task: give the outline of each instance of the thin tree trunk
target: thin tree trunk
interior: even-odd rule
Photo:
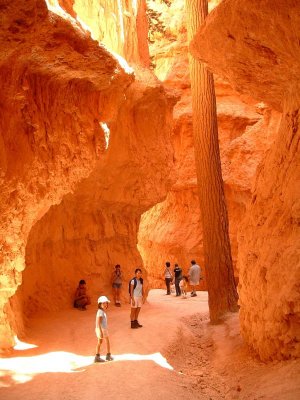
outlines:
[[[225,200],[219,149],[216,104],[213,75],[205,69],[204,65],[189,55],[190,74],[192,93],[193,127],[196,167],[199,192],[200,207],[202,216],[203,230],[204,262],[206,271],[209,299],[210,321],[216,324],[227,311],[236,311],[238,297],[234,278],[228,227],[228,218]],[[208,14],[208,7],[207,0],[186,0],[188,37],[189,43]]]

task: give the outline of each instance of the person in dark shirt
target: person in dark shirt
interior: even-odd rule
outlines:
[[[182,270],[177,263],[176,265],[175,263],[174,270],[175,280],[176,296],[180,296],[181,294],[181,290],[179,286],[180,281],[182,278]]]
[[[86,310],[86,306],[91,304],[91,300],[89,296],[87,294],[86,283],[84,279],[80,280],[77,288],[75,293],[74,300],[74,307],[80,310]]]

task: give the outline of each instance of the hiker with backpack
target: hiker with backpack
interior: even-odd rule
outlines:
[[[135,276],[129,283],[129,289],[131,308],[130,318],[131,320],[131,329],[135,329],[140,328],[143,326],[138,323],[138,318],[142,304],[144,300],[144,291],[143,284],[142,271],[140,268],[136,268],[135,272]]]

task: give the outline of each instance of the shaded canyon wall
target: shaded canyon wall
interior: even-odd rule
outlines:
[[[9,338],[6,345],[12,344],[12,330],[23,333],[22,318],[43,310],[53,310],[71,306],[73,293],[79,279],[86,278],[94,302],[101,292],[111,295],[110,276],[113,265],[122,264],[126,283],[136,266],[144,265],[149,287],[163,287],[162,273],[164,261],[179,262],[186,272],[191,258],[203,259],[201,220],[198,206],[191,121],[191,99],[188,72],[186,34],[182,1],[174,0],[164,15],[166,32],[152,44],[151,53],[158,77],[164,81],[164,88],[150,73],[137,67],[135,73],[126,73],[108,52],[88,37],[70,17],[68,24],[47,11],[43,2],[30,0],[17,11],[19,1],[7,2],[5,27],[10,29],[9,41],[4,30],[2,36],[1,70],[6,84],[2,102],[4,118],[1,122],[0,144],[3,191],[2,213],[3,255],[8,255],[2,269],[2,307],[23,279],[23,283],[5,307],[0,336]],[[285,13],[281,1],[277,15],[271,14],[271,2],[262,1],[262,12],[246,2],[226,1],[212,13],[198,40],[202,47],[193,49],[215,72],[222,167],[230,222],[230,235],[240,292],[242,330],[244,338],[263,360],[299,355],[297,344],[299,320],[299,244],[298,201],[299,197],[298,60],[295,34],[285,30],[289,23],[299,26],[297,12]],[[119,15],[127,40],[122,48],[116,25],[103,18],[91,30],[93,36],[135,64],[147,65],[147,52],[135,48],[145,44],[145,31],[139,28],[138,15],[144,16],[144,1],[140,2],[141,14],[125,8],[126,2],[120,0],[112,6],[123,4],[124,15]],[[90,2],[91,6],[83,9],[80,0],[58,0],[62,8],[84,25],[92,24],[95,14],[107,15],[107,2]],[[262,25],[265,14],[274,23],[260,31],[257,27],[257,19]],[[106,151],[105,132],[99,122],[107,122],[110,138]],[[176,99],[173,123],[171,119],[171,111]],[[19,115],[15,122],[10,118],[13,113]],[[127,299],[127,286],[123,292],[123,300]],[[296,2],[288,1],[291,11]],[[26,245],[26,270],[23,264]],[[55,0],[47,0],[54,5],[59,3]]]
[[[112,301],[111,275],[116,263],[121,264],[125,282],[133,276],[135,268],[144,264],[137,249],[137,232],[141,214],[166,197],[171,181],[169,177],[173,164],[173,154],[170,138],[171,117],[174,100],[168,97],[156,79],[149,75],[147,85],[138,80],[125,92],[126,100],[119,110],[116,121],[110,125],[110,140],[108,150],[91,175],[79,185],[74,193],[65,197],[61,204],[52,208],[33,228],[28,241],[26,253],[26,269],[23,273],[23,283],[17,294],[24,306],[24,312],[27,316],[42,310],[52,311],[72,305],[74,292],[80,278],[85,278],[94,305],[99,295],[106,294]],[[121,299],[128,302],[128,291],[125,283]]]
[[[157,205],[142,216],[139,234],[139,246],[152,287],[164,287],[163,274],[163,267],[166,260],[170,260],[172,264],[177,262],[182,266],[184,273],[188,272],[191,260],[195,259],[202,265],[203,257],[202,228],[198,197],[193,144],[191,96],[188,61],[188,53],[184,7],[184,2],[175,0],[170,7],[156,4],[156,11],[161,13],[161,18],[166,28],[164,34],[156,33],[156,41],[150,45],[151,55],[155,65],[155,72],[163,81],[166,88],[179,98],[174,110],[174,127],[172,137],[175,167],[173,171],[175,181],[165,201]],[[246,208],[251,199],[251,194],[257,168],[262,161],[272,141],[280,119],[280,114],[272,110],[263,103],[255,101],[249,96],[240,96],[224,79],[215,75],[215,84],[217,102],[219,137],[222,168],[230,225],[230,236],[234,266],[238,255],[237,229],[245,215]],[[200,289],[207,289],[205,280],[200,284]],[[215,7],[215,2],[210,2],[210,8]],[[238,281],[238,272],[235,267],[235,275]]]
[[[0,308],[0,326],[1,348],[13,345],[13,334],[9,322],[12,318],[9,308],[4,309],[9,297],[13,295],[22,280],[22,272],[25,266],[24,259],[28,235],[32,227],[48,210],[51,205],[59,203],[65,194],[73,190],[77,182],[89,175],[105,151],[105,135],[99,124],[103,120],[113,120],[117,109],[124,98],[124,91],[134,79],[133,74],[126,73],[113,56],[95,42],[77,26],[66,22],[48,11],[43,1],[31,0],[26,2],[18,1],[5,1],[1,3],[1,16],[0,41],[1,45],[0,68],[1,83],[0,106],[0,172],[1,186],[0,211],[1,225],[0,242],[1,252],[0,285],[1,289]]]
[[[278,358],[290,358],[300,355],[300,195],[300,130],[299,126],[300,90],[300,7],[298,1],[277,1],[275,9],[272,1],[265,0],[256,5],[248,0],[225,0],[209,17],[206,23],[196,36],[192,44],[193,54],[206,62],[214,71],[223,76],[240,92],[266,102],[274,109],[282,113],[282,119],[271,147],[258,171],[251,200],[239,230],[238,241],[239,246],[237,267],[239,272],[240,316],[242,334],[248,343],[263,360]]]

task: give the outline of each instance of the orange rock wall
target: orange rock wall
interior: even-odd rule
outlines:
[[[155,72],[164,80],[164,85],[179,97],[174,110],[174,126],[172,138],[175,164],[174,175],[176,181],[164,202],[157,205],[142,216],[139,234],[139,248],[147,270],[151,286],[164,287],[163,273],[165,261],[169,260],[173,264],[177,261],[187,274],[192,258],[203,264],[203,252],[201,218],[198,201],[192,126],[192,115],[188,60],[188,53],[184,14],[184,5],[182,1],[174,1],[170,7],[162,4],[158,9],[162,14],[166,28],[165,36],[157,43],[150,44],[151,54],[156,64]],[[238,254],[237,232],[251,198],[251,192],[258,166],[261,162],[273,139],[273,135],[278,125],[279,115],[262,103],[258,103],[249,97],[241,99],[239,94],[224,80],[215,76],[221,158],[224,183],[230,222],[230,232],[233,260],[235,265]],[[207,289],[205,280],[200,284],[200,289]],[[238,272],[236,268],[235,273],[238,280]],[[216,5],[211,3],[211,7]]]
[[[109,0],[73,0],[47,0],[49,4],[55,6],[59,5],[68,13],[74,17],[86,28],[91,32],[92,38],[126,59],[128,63],[139,64],[145,67],[149,67],[149,53],[147,40],[148,28],[146,13],[146,0],[129,1],[127,0],[117,0],[113,1]]]
[[[21,274],[24,267],[25,246],[30,229],[47,211],[51,205],[59,203],[64,195],[74,189],[76,183],[87,176],[105,151],[105,142],[104,133],[98,124],[102,121],[113,120],[117,108],[124,99],[125,88],[133,81],[134,77],[125,73],[113,57],[76,26],[71,25],[48,11],[43,1],[33,0],[24,2],[16,1],[3,2],[1,8],[0,51],[0,77],[1,81],[0,106],[1,110],[0,127],[0,183],[1,187],[0,210],[1,227],[0,236],[0,284],[1,288],[0,307],[0,329],[1,347],[10,346],[13,342],[11,329],[8,320],[12,319],[8,309],[3,309],[9,297],[13,295],[22,279]]]
[[[226,0],[210,15],[206,23],[196,36],[192,44],[192,50],[195,55],[209,64],[212,69],[229,80],[237,90],[267,103],[277,110],[282,112],[281,124],[275,132],[274,140],[259,169],[250,203],[239,230],[239,249],[237,266],[239,271],[240,315],[242,333],[247,342],[263,360],[276,359],[287,359],[300,355],[300,279],[300,240],[300,156],[299,147],[300,139],[299,119],[300,97],[300,51],[299,46],[300,28],[300,11],[299,2],[290,0],[276,2],[276,9],[272,0],[265,0],[256,5],[248,0]]]
[[[134,274],[134,269],[139,266],[143,268],[143,262],[137,248],[137,232],[141,213],[166,197],[171,181],[169,177],[173,164],[173,152],[170,139],[171,114],[173,99],[166,96],[160,84],[149,74],[146,84],[137,81],[125,92],[126,100],[119,110],[116,122],[110,125],[110,139],[107,153],[90,176],[79,184],[74,194],[66,196],[60,205],[53,207],[31,231],[26,250],[26,269],[23,274],[23,283],[16,296],[22,299],[25,316],[44,310],[54,310],[72,306],[74,292],[80,279],[85,279],[94,303],[99,295],[106,294],[112,301],[111,274],[116,263],[121,265],[126,283]],[[124,282],[122,300],[128,302],[128,286]]]
[[[127,283],[135,267],[143,265],[149,287],[163,287],[162,273],[165,261],[179,262],[186,272],[193,257],[201,264],[203,258],[201,220],[198,207],[191,121],[191,102],[183,5],[180,0],[174,0],[164,15],[167,29],[164,36],[153,43],[151,50],[157,74],[164,82],[164,89],[149,72],[136,70],[135,75],[125,72],[111,55],[84,33],[74,18],[91,27],[92,35],[133,63],[148,65],[144,1],[137,2],[137,8],[122,0],[114,2],[92,2],[84,9],[80,0],[46,0],[53,6],[59,5],[73,17],[67,22],[47,11],[43,1],[33,0],[22,2],[16,0],[5,3],[2,9],[4,17],[0,32],[0,67],[3,90],[0,96],[1,117],[0,124],[1,218],[0,329],[1,347],[13,344],[13,332],[23,333],[23,315],[72,306],[73,293],[79,279],[86,279],[94,302],[100,293],[111,295],[110,275],[114,264],[121,263]],[[248,0],[225,0],[212,13],[193,44],[193,52],[215,71],[221,156],[230,223],[230,234],[237,277],[239,281],[241,328],[245,340],[263,360],[299,356],[299,206],[299,50],[297,43],[300,18],[296,0],[279,1],[275,12],[271,0],[260,1],[259,9]],[[170,117],[175,97],[178,101],[174,110],[174,122]],[[108,123],[109,143],[107,130],[100,122]],[[122,301],[127,299],[126,283]],[[103,16],[94,24],[94,15]],[[23,269],[26,245],[26,270]]]

